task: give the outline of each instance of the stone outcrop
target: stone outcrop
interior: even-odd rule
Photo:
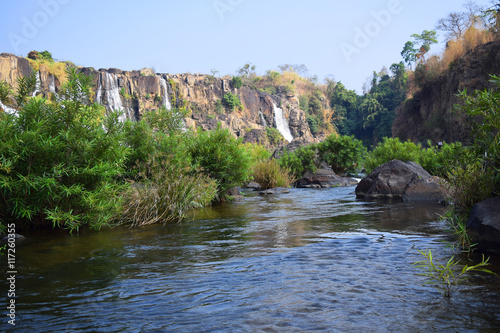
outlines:
[[[266,127],[277,127],[277,117],[282,115],[281,123],[285,121],[294,139],[313,140],[304,112],[300,109],[298,97],[284,92],[273,94],[251,89],[245,86],[238,89],[232,86],[230,77],[218,78],[210,75],[194,74],[168,74],[156,73],[151,69],[145,68],[133,71],[125,71],[114,68],[96,70],[85,66],[81,71],[88,75],[92,75],[95,88],[94,100],[102,104],[109,110],[124,110],[123,119],[139,120],[145,113],[163,106],[167,108],[185,108],[188,112],[185,122],[187,126],[200,127],[205,130],[214,129],[219,122],[222,127],[230,130],[235,136],[254,143],[267,143]],[[27,75],[32,71],[28,59],[10,54],[1,53],[0,58],[0,81],[5,80],[14,87],[18,77]],[[48,98],[57,93],[64,78],[58,76],[41,66],[37,73],[41,95]],[[238,96],[242,103],[242,109],[232,111],[222,107],[221,100],[227,92]],[[276,107],[282,111],[280,115],[276,115]]]
[[[358,184],[358,181],[354,179],[340,176],[335,174],[333,170],[329,169],[320,169],[313,173],[309,171],[305,172],[302,178],[298,180],[296,186],[299,188],[318,188],[341,187],[350,186]]]
[[[500,254],[500,197],[494,197],[481,202],[473,206],[467,224],[467,228],[472,239],[472,243],[476,243],[479,250],[486,252],[491,252],[496,254]]]
[[[438,177],[433,177],[417,163],[411,162],[406,163],[399,160],[392,160],[375,169],[374,171],[360,181],[355,191],[358,198],[375,198],[400,200],[404,202],[420,201],[443,202],[445,198],[445,190]]]
[[[428,81],[424,84],[420,91],[416,92],[412,98],[404,102],[396,111],[396,116],[392,128],[393,136],[404,140],[421,141],[432,140],[435,144],[441,141],[452,142],[459,141],[466,144],[471,141],[470,130],[467,117],[456,112],[453,106],[462,103],[457,94],[465,89],[470,92],[476,90],[481,90],[492,87],[489,74],[500,75],[500,39],[479,46],[450,64],[450,68],[436,78]]]

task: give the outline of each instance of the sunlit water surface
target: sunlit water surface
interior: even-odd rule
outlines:
[[[289,194],[265,197],[249,192],[243,201],[197,211],[181,225],[155,226],[131,229],[122,227],[98,232],[83,232],[74,235],[47,233],[27,234],[28,240],[17,245],[16,332],[363,332],[497,332],[500,328],[500,300],[499,279],[494,277],[474,278],[455,287],[451,299],[444,298],[435,287],[423,284],[427,281],[412,264],[422,259],[416,249],[431,249],[437,260],[447,260],[454,252],[446,248],[446,237],[436,215],[444,210],[440,205],[368,202],[356,200],[353,187],[315,190],[293,188]],[[494,269],[499,272],[500,263],[494,259]],[[8,330],[7,319],[5,315],[2,324]]]

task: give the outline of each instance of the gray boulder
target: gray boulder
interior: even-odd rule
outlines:
[[[432,176],[418,164],[413,162],[403,162],[399,160],[392,160],[375,169],[374,171],[360,181],[355,191],[358,198],[370,198],[391,199],[400,200],[404,202],[422,201],[435,202],[443,202],[445,199],[445,187],[442,185],[444,181],[437,177]]]
[[[352,178],[343,177],[336,175],[332,169],[320,169],[313,173],[309,171],[305,172],[302,178],[298,180],[296,186],[299,188],[324,188],[342,186],[350,186],[355,185],[359,182]]]
[[[479,250],[486,252],[490,252],[500,254],[500,197],[494,197],[483,201],[474,205],[470,213],[467,225],[473,243],[476,243]]]

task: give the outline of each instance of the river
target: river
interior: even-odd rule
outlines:
[[[425,284],[426,279],[412,263],[422,259],[416,249],[430,249],[438,262],[446,260],[455,253],[447,245],[443,222],[439,222],[437,214],[443,212],[443,207],[437,204],[394,203],[356,200],[353,187],[323,189],[291,189],[289,194],[265,197],[249,192],[244,200],[196,211],[181,224],[164,226],[156,225],[132,229],[123,227],[98,231],[82,231],[78,234],[46,232],[27,232],[27,240],[16,245],[16,332],[372,332],[497,332],[500,328],[500,280],[495,276],[475,277],[454,287],[452,298],[444,298],[435,287]],[[494,259],[493,270],[500,271],[500,261]],[[3,315],[2,327],[8,329],[7,317]]]

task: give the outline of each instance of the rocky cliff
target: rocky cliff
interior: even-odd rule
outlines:
[[[489,74],[500,75],[500,39],[479,46],[454,62],[450,64],[449,69],[435,79],[426,82],[413,98],[406,101],[396,112],[396,118],[392,127],[393,136],[404,140],[421,141],[432,140],[434,144],[441,141],[452,142],[459,141],[467,144],[470,139],[470,132],[466,117],[454,111],[454,106],[462,101],[456,95],[465,88],[469,93],[477,89],[481,90],[491,86]]]
[[[266,127],[273,127],[278,129],[287,141],[297,140],[309,142],[315,141],[309,129],[304,112],[300,109],[298,96],[277,89],[277,93],[272,95],[262,91],[254,90],[244,86],[238,89],[233,86],[230,78],[219,78],[208,75],[194,74],[170,74],[154,73],[152,69],[143,69],[135,71],[125,71],[113,68],[96,70],[88,67],[80,69],[86,74],[93,76],[95,85],[95,101],[101,103],[109,110],[123,109],[123,119],[139,120],[145,112],[164,106],[168,109],[186,107],[189,116],[185,119],[187,126],[200,127],[205,130],[214,129],[219,122],[223,128],[228,128],[236,137],[243,137],[245,141],[263,143],[267,142]],[[15,88],[17,77],[28,75],[34,66],[28,59],[3,52],[0,56],[0,81],[5,80]],[[64,77],[46,66],[38,66],[37,71],[37,92],[48,98],[57,93]],[[227,92],[239,96],[243,107],[234,111],[224,108],[220,101]]]

